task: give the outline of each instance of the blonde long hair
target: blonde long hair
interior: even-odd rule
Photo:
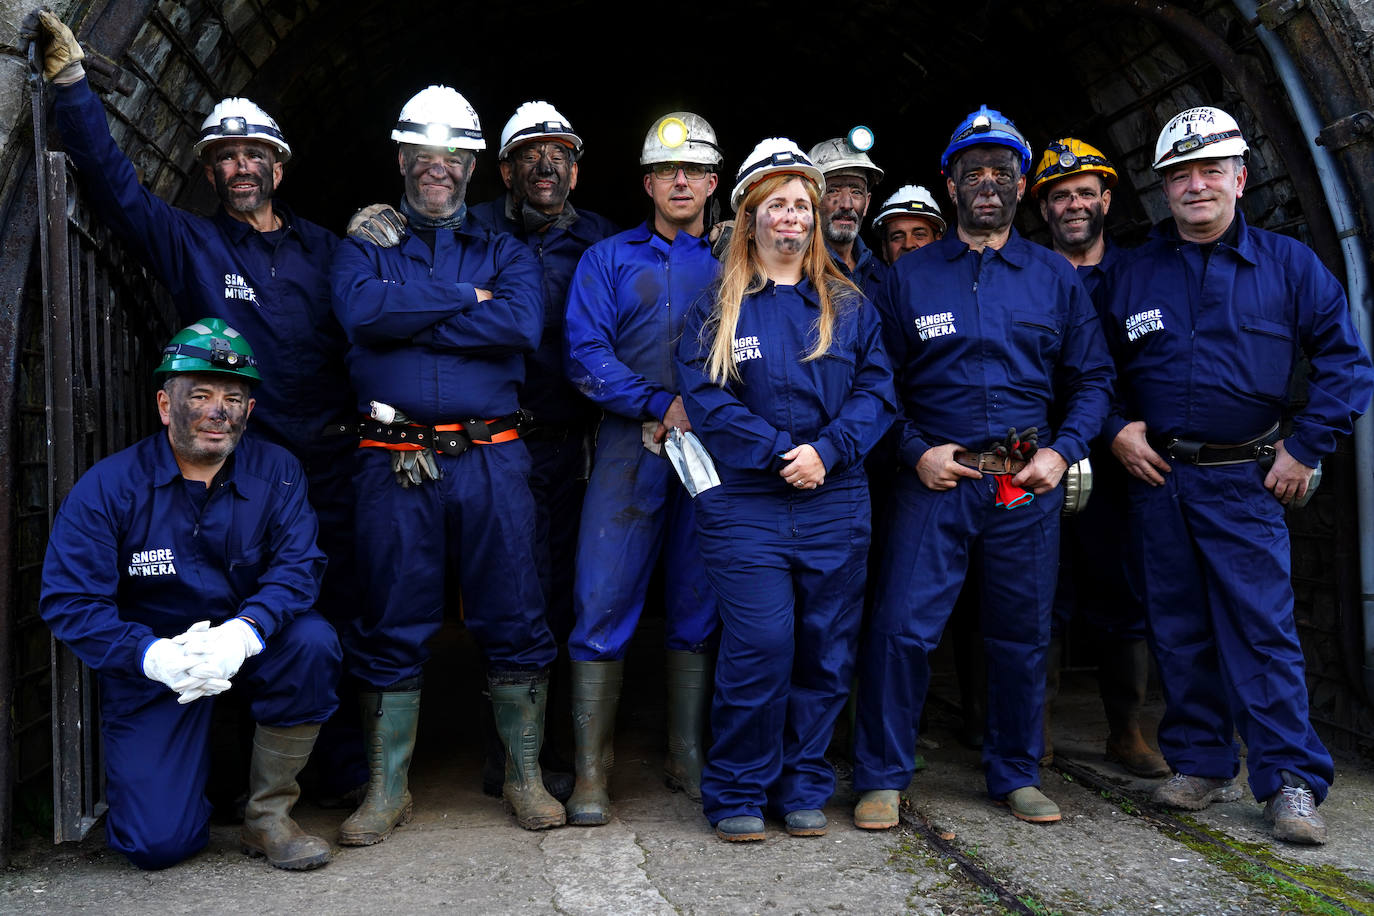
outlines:
[[[832,341],[835,319],[839,309],[856,306],[862,293],[837,267],[824,243],[818,210],[820,193],[812,182],[794,173],[781,173],[766,178],[751,189],[741,203],[715,291],[715,305],[710,319],[702,329],[703,339],[713,334],[706,367],[708,377],[719,386],[739,378],[734,359],[733,344],[744,297],[763,290],[768,280],[753,232],[753,219],[759,205],[780,187],[795,178],[801,177],[812,204],[815,221],[803,263],[803,276],[811,281],[820,305],[820,314],[815,324],[816,344],[802,361],[811,361],[828,354]]]

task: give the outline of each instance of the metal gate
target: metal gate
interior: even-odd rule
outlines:
[[[32,81],[36,174],[41,205],[39,262],[42,273],[42,336],[46,449],[46,530],[50,529],[57,507],[81,475],[98,460],[133,443],[158,428],[151,377],[163,344],[176,331],[175,313],[167,293],[82,205],[65,153],[47,151],[43,80]],[[82,839],[105,810],[95,679],[72,653],[49,636],[50,650],[53,813],[55,842]],[[24,575],[38,576],[41,571],[31,564]],[[38,63],[30,53],[31,73]]]

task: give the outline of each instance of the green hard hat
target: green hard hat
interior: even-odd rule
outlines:
[[[237,331],[220,318],[203,318],[177,333],[163,350],[162,362],[154,371],[154,377],[184,373],[213,373],[231,375],[245,379],[252,385],[262,381],[258,368],[258,362],[247,340]]]

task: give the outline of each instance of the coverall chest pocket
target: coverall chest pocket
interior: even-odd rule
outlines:
[[[1272,399],[1286,399],[1296,355],[1296,345],[1292,329],[1284,323],[1252,314],[1242,314],[1240,321],[1241,331],[1236,363],[1231,367],[1244,389]]]
[[[839,345],[837,341],[825,356],[813,362],[823,396],[823,402],[832,414],[839,408],[853,389],[857,363],[854,353],[839,349]]]
[[[1039,367],[1056,361],[1062,342],[1062,322],[1057,316],[1029,310],[1017,310],[1012,313],[1013,350],[1019,358],[1019,369],[1038,378],[1044,376]]]
[[[259,591],[259,583],[267,568],[267,558],[265,549],[259,544],[239,552],[232,553],[228,561],[228,574],[236,597],[240,602]]]

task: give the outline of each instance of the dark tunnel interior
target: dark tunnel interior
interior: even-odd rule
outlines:
[[[779,2],[740,4],[727,9],[647,9],[636,5],[582,3],[535,5],[464,4],[438,10],[428,3],[359,1],[322,4],[287,35],[241,91],[275,113],[296,150],[281,193],[299,212],[338,231],[354,209],[372,201],[397,201],[401,189],[390,132],[403,101],[431,82],[457,87],[478,111],[487,143],[469,191],[469,203],[491,199],[503,192],[495,159],[501,128],[519,103],[536,98],[553,102],[587,143],[573,202],[629,227],[648,215],[637,158],[646,129],[659,114],[680,108],[699,112],[714,125],[727,155],[717,199],[724,210],[740,159],[764,136],[789,136],[805,148],[863,123],[875,131],[874,160],[888,173],[871,203],[870,214],[902,183],[926,184],[946,206],[938,155],[956,123],[983,103],[1015,119],[1036,150],[1064,133],[1085,137],[1146,184],[1151,143],[1161,123],[1184,104],[1228,102],[1231,92],[1216,72],[1188,58],[1188,49],[1150,49],[1162,39],[1140,19],[1100,4],[1020,5],[989,1],[961,5],[865,3],[825,12],[811,6]],[[1123,62],[1153,58],[1157,69],[1179,68],[1155,86],[1144,73],[1132,99],[1095,98]],[[1151,219],[1125,176],[1108,224],[1128,241],[1140,235]],[[193,180],[190,202],[205,209],[214,205],[207,188]],[[1023,207],[1021,228],[1034,234],[1039,221],[1033,207]]]

